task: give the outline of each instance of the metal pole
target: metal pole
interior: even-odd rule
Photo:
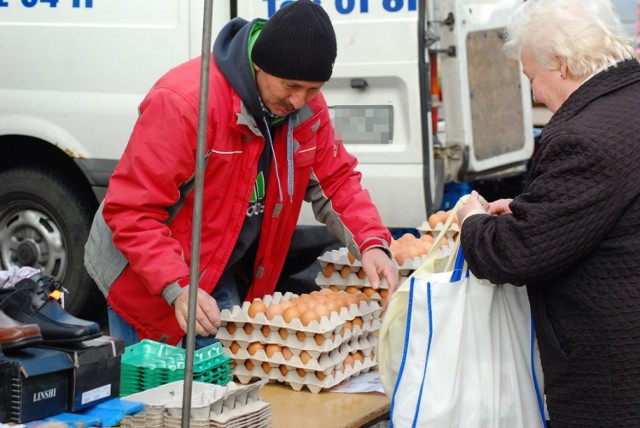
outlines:
[[[196,161],[194,192],[194,206],[192,230],[192,245],[190,269],[188,313],[186,341],[186,354],[181,427],[186,428],[190,427],[190,416],[195,344],[195,319],[199,273],[200,241],[202,217],[202,205],[204,180],[208,93],[212,32],[212,18],[213,0],[205,0],[203,24],[203,34],[201,64],[201,74]]]

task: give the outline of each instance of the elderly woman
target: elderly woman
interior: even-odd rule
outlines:
[[[506,283],[527,287],[544,372],[546,399],[552,427],[640,427],[640,65],[634,57],[633,48],[608,0],[527,0],[511,17],[505,51],[522,62],[523,72],[530,80],[535,101],[545,104],[554,114],[543,131],[539,149],[533,159],[525,192],[512,200],[501,200],[482,205],[475,191],[457,215],[462,223],[461,244],[470,268],[475,275],[497,284]]]

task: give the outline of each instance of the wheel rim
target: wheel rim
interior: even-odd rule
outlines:
[[[56,222],[47,213],[35,208],[11,208],[5,209],[0,218],[0,244],[3,266],[6,268],[28,266],[38,269],[47,275],[52,276],[59,280],[63,279],[67,266],[67,257],[62,233]]]

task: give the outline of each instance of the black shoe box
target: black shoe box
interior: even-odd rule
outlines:
[[[5,351],[5,355],[0,357],[0,422],[7,422],[11,421],[21,423],[39,420],[68,410],[69,379],[73,367],[69,354],[56,350],[31,347],[19,350]]]
[[[102,336],[98,338],[72,344],[58,345],[53,349],[67,353],[70,357],[73,364],[73,369],[71,373],[69,395],[69,411],[74,412],[88,408],[113,398],[117,398],[120,394],[121,372],[121,356],[124,351],[124,343],[121,338],[109,336]]]

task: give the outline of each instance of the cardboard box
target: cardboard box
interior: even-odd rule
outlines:
[[[0,358],[0,377],[2,385],[0,389],[0,422],[12,421],[22,423],[42,419],[66,411],[68,407],[69,379],[72,368],[72,362],[68,354],[56,350],[32,347],[7,353]]]
[[[67,353],[72,361],[73,369],[70,376],[69,389],[69,411],[73,412],[85,409],[113,398],[119,397],[120,393],[121,371],[121,356],[124,351],[124,343],[121,338],[109,336],[103,336],[98,338],[68,345],[61,345],[53,349]]]

